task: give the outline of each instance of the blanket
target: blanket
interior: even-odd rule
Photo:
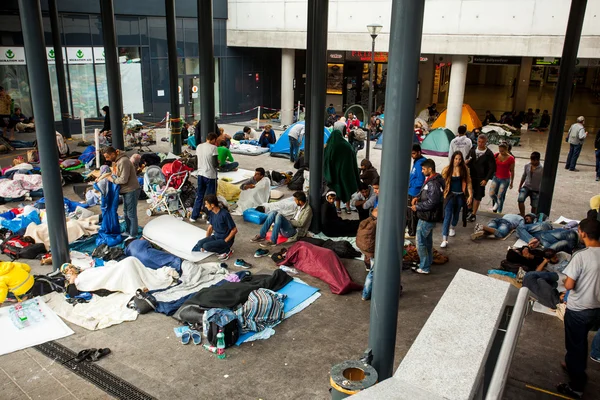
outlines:
[[[67,227],[67,232],[69,243],[72,243],[81,237],[96,234],[99,228],[98,223],[99,218],[97,215],[88,218],[79,220],[67,219],[66,225]],[[47,249],[50,249],[50,241],[47,222],[39,225],[31,224],[28,226],[24,236],[29,236],[33,238],[36,243],[43,243]]]
[[[223,180],[219,180],[217,186],[217,196],[220,196],[224,198],[229,202],[234,202],[238,200],[241,192],[241,188],[237,185],[232,184]]]
[[[242,215],[246,209],[254,208],[260,205],[269,201],[271,189],[271,180],[265,177],[259,181],[253,189],[242,190],[240,194],[239,199],[237,203],[237,207],[233,213],[233,215]]]
[[[345,267],[337,256],[332,250],[319,247],[306,242],[297,242],[288,249],[284,260],[280,261],[277,265],[291,265],[297,269],[321,280],[328,284],[333,294],[344,294],[356,290],[361,290],[362,286],[353,282],[350,277]]]
[[[228,272],[226,269],[221,267],[219,263],[205,263],[201,264],[184,261],[181,264],[181,270],[180,283],[163,291],[157,291],[154,295],[157,301],[166,302],[177,300],[190,294],[195,293],[206,287],[211,286],[224,279]]]
[[[280,201],[274,202],[266,202],[260,205],[265,208],[265,213],[269,214],[268,213],[272,211],[277,211],[285,217],[291,220],[295,214],[297,210],[297,206],[295,202],[293,197],[289,197]]]
[[[42,189],[42,175],[17,174],[13,175],[13,179],[0,179],[0,197],[9,198],[19,198],[23,196],[28,196],[31,191]]]
[[[269,152],[269,148],[263,148],[263,147],[245,143],[237,144],[232,142],[230,149],[231,153],[237,154],[241,154],[254,156],[263,154]]]

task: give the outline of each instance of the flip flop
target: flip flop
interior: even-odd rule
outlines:
[[[111,350],[108,348],[101,348],[89,355],[86,359],[86,360],[94,362],[97,361],[107,355],[111,353]]]
[[[191,330],[190,332],[194,345],[200,345],[202,341],[201,333],[195,330]]]
[[[189,343],[191,339],[191,332],[189,331],[185,332],[184,332],[181,338],[181,343],[184,345],[190,344]]]

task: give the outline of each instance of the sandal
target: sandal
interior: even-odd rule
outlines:
[[[188,331],[192,334],[191,335],[194,345],[200,345],[202,340],[201,333],[195,330],[190,330],[192,331]]]
[[[184,346],[185,345],[189,344],[190,341],[192,336],[190,331],[186,331],[188,332],[184,332],[181,338],[181,342]]]
[[[96,351],[90,354],[86,358],[87,361],[95,362],[107,355],[111,353],[111,350],[108,348],[101,348]]]

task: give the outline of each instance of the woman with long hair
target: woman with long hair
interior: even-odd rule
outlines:
[[[442,170],[442,176],[445,181],[444,198],[444,217],[442,233],[443,239],[441,247],[446,248],[448,244],[448,237],[455,237],[455,229],[458,223],[459,214],[462,208],[463,214],[463,225],[466,226],[467,208],[473,202],[473,192],[471,179],[469,170],[466,166],[464,157],[461,151],[455,151],[452,156],[452,162]]]

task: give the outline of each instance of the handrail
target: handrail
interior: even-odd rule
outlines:
[[[506,333],[488,389],[486,396],[486,400],[498,400],[502,399],[503,394],[506,384],[511,364],[516,348],[524,319],[527,313],[529,296],[529,289],[522,287],[519,291]]]

